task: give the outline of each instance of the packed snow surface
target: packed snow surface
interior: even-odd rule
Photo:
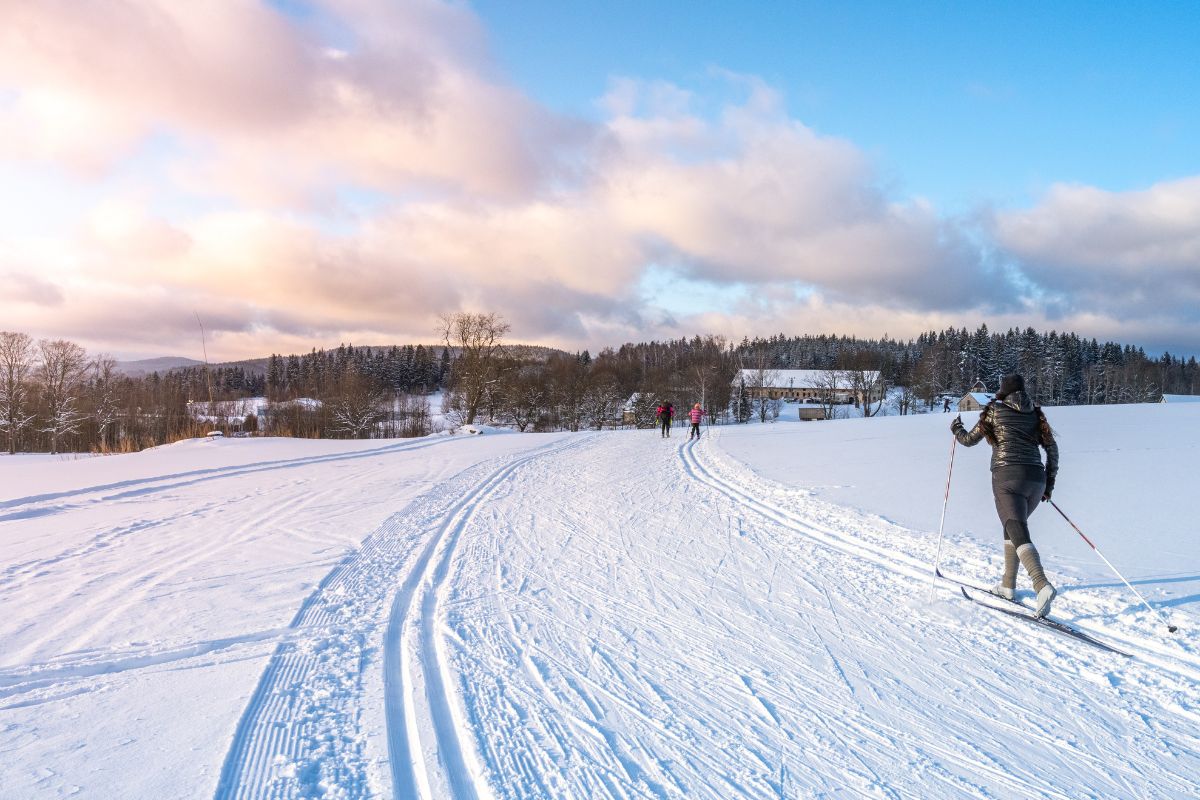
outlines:
[[[965,601],[952,584],[930,584],[950,454],[949,415],[709,428],[696,443],[650,431],[429,437],[404,441],[343,442],[266,439],[191,441],[134,455],[90,458],[0,457],[0,796],[7,798],[567,798],[1046,797],[1195,798],[1200,784],[1200,544],[1196,528],[1195,468],[1200,450],[1200,404],[1048,409],[1064,453],[1055,499],[1154,607],[1148,610],[1051,507],[1039,508],[1030,525],[1059,593],[1052,615],[1134,654],[1128,659]],[[989,495],[986,444],[956,451],[941,563],[948,573],[990,586],[1000,574],[1000,533]]]

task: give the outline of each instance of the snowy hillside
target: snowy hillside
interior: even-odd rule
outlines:
[[[697,445],[649,431],[540,435],[438,436],[390,443],[260,439],[188,442],[135,455],[76,459],[0,458],[0,797],[412,797],[435,798],[1196,797],[1200,779],[1200,549],[1195,522],[1194,471],[1200,449],[1200,405],[1049,409],[1064,454],[1056,500],[1180,631],[1172,637],[1050,508],[1037,510],[1030,527],[1061,593],[1053,615],[1132,652],[1128,659],[966,602],[947,584],[930,596],[929,578],[950,448],[949,415],[711,428]],[[999,575],[999,527],[990,501],[986,445],[957,453],[942,565],[951,573],[989,584]]]

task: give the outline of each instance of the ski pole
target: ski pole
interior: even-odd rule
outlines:
[[[934,589],[936,585],[936,578],[939,573],[940,559],[943,538],[944,524],[948,504],[955,451],[957,441],[957,437],[952,437],[952,444],[950,453],[949,466],[945,490],[944,501],[943,508],[939,525],[939,533],[937,549],[934,568],[934,577],[931,582],[929,597],[929,601],[932,602]]]
[[[1169,623],[1165,616],[1160,609],[1155,609],[1145,599],[1124,577],[1096,546],[1064,512],[1057,505],[1054,500],[1048,501],[1056,510],[1111,569],[1139,599],[1149,609],[1157,613],[1167,627],[1169,632],[1173,633],[1177,632],[1177,627]]]

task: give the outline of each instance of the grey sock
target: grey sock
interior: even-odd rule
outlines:
[[[1033,544],[1026,544],[1016,549],[1017,555],[1033,583],[1034,592],[1039,592],[1048,582],[1045,576],[1038,551]]]
[[[1001,584],[1004,588],[1015,590],[1015,586],[1019,562],[1015,545],[1010,541],[1006,540],[1004,543],[1004,571]]]

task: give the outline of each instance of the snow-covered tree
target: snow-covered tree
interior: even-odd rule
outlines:
[[[342,376],[335,395],[327,402],[330,415],[330,429],[332,433],[349,438],[361,439],[370,437],[373,430],[386,416],[383,408],[384,392],[378,385],[359,373],[351,367],[347,367]]]
[[[25,333],[3,331],[0,335],[0,428],[7,436],[10,455],[15,453],[20,435],[31,426],[35,417],[29,408],[30,383],[34,354],[33,340]]]
[[[92,404],[92,411],[95,421],[99,445],[102,450],[108,449],[110,431],[119,417],[120,405],[117,395],[116,376],[116,360],[107,354],[100,354],[92,363],[92,377],[90,389]]]
[[[86,352],[78,344],[65,340],[40,340],[38,346],[40,356],[39,375],[41,380],[45,414],[40,431],[50,435],[51,453],[57,453],[61,437],[76,432],[86,417],[77,407],[88,363]]]
[[[598,430],[602,429],[606,423],[619,424],[623,405],[626,400],[615,380],[607,376],[602,376],[598,379],[590,381],[584,391],[583,400],[583,412],[588,425]]]

